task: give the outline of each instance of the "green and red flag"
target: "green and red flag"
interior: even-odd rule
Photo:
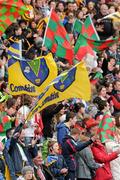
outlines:
[[[88,38],[94,40],[99,40],[99,37],[96,31],[90,16],[88,16],[85,21],[83,25],[82,26],[81,32],[78,38],[74,48],[75,56],[75,57],[78,61],[82,59],[88,54],[89,54],[93,56],[95,56],[95,54],[91,46],[88,44],[87,39]]]
[[[80,33],[82,29],[83,23],[83,22],[78,19],[76,19],[74,23],[73,29],[73,33],[74,32]]]
[[[60,19],[54,10],[52,10],[51,13],[46,31],[45,33],[43,45],[45,45],[50,51],[51,49],[51,52],[56,54],[56,56],[63,58],[65,58],[71,65],[74,57],[74,52],[72,47],[70,43],[70,39],[61,21],[60,20]]]
[[[27,9],[22,1],[23,0],[0,0],[0,36],[1,36],[10,24],[16,20],[16,18],[17,18],[25,13],[28,9]]]
[[[114,38],[106,40],[98,40],[88,39],[87,37],[86,41],[87,39],[87,42],[91,48],[95,51],[99,53],[101,51],[102,51],[111,46],[115,43],[119,41],[119,38],[117,37]]]
[[[81,34],[85,37],[89,39],[98,40],[100,40],[99,36],[95,28],[92,20],[90,15],[88,15],[83,25],[82,24]]]
[[[99,126],[98,133],[100,137],[101,142],[103,143],[107,140],[114,140],[115,132],[115,128],[114,123],[112,119],[108,113],[106,113],[108,112],[104,113],[102,120],[100,122]]]
[[[88,54],[89,54],[93,56],[94,56],[94,52],[90,46],[88,44],[85,37],[81,34],[80,34],[74,48],[75,58],[76,59],[79,61],[83,59],[83,57],[84,57]]]
[[[5,136],[6,131],[10,128],[11,128],[11,119],[7,114],[6,112],[2,112],[0,118],[0,136]]]

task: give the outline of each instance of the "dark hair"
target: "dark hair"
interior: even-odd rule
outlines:
[[[103,88],[107,88],[106,87],[102,85],[98,87],[97,92],[100,93]]]
[[[7,83],[5,82],[4,81],[1,85],[0,89],[3,93],[4,89],[8,88],[7,87]]]
[[[74,110],[77,114],[80,109],[85,107],[86,106],[82,103],[75,103],[74,106]]]
[[[15,105],[16,101],[17,100],[13,98],[9,98],[6,102],[7,109],[9,109]]]
[[[73,118],[77,115],[73,112],[67,112],[66,117],[65,123],[66,122],[67,122],[71,119],[69,118]]]
[[[119,79],[114,81],[114,85],[116,85],[118,81],[119,83],[120,81]]]
[[[107,105],[107,101],[105,100],[100,100],[98,104],[98,108],[101,112]]]
[[[31,96],[30,96],[26,94],[24,95],[22,95],[21,98],[21,105],[25,105],[30,106],[32,102]]]
[[[115,115],[115,119],[116,127],[120,127],[120,121],[119,123],[120,113],[119,113]]]

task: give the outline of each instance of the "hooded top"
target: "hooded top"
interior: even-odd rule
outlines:
[[[67,136],[65,135],[70,135],[70,130],[66,125],[66,124],[62,122],[63,123],[59,123],[57,126],[57,140],[60,145],[62,144],[62,140]]]

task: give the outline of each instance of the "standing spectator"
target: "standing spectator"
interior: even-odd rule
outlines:
[[[69,111],[66,116],[66,118],[65,122],[59,123],[57,126],[57,140],[60,145],[61,145],[64,138],[68,135],[70,135],[70,128],[74,127],[74,125],[75,125],[77,121],[76,114],[72,112],[69,113]]]
[[[68,175],[66,176],[66,180],[75,180],[76,174],[76,161],[75,156],[76,152],[77,152],[83,149],[94,142],[92,140],[91,138],[90,140],[86,142],[82,142],[78,141],[79,139],[80,131],[78,129],[74,128],[71,131],[71,136],[67,135],[63,140],[62,147],[62,153],[64,157],[68,167]]]
[[[110,167],[110,161],[111,161],[117,158],[120,153],[120,149],[116,151],[109,154],[108,154],[104,145],[105,144],[102,144],[98,136],[98,139],[92,144],[91,148],[94,158],[97,163],[104,163],[104,166],[100,168],[99,167],[96,171],[96,177],[95,175],[94,180],[112,180],[112,175]],[[98,126],[97,124],[92,122],[91,124],[89,121],[89,125],[88,123],[87,127],[89,130],[91,134],[92,135],[96,135],[98,130]]]

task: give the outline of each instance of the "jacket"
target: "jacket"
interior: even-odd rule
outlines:
[[[67,165],[65,161],[63,156],[61,155],[56,155],[50,154],[49,156],[48,154],[47,161],[48,162],[46,162],[49,169],[52,174],[56,179],[63,180],[65,179],[65,176],[59,172],[62,170],[60,169],[67,168]]]
[[[76,171],[76,164],[75,153],[82,150],[83,149],[89,145],[92,144],[92,140],[90,140],[86,142],[82,143],[84,142],[76,142],[71,136],[67,136],[63,139],[62,148],[62,154],[65,159],[66,162],[68,167],[69,171]]]
[[[56,113],[57,114],[63,107],[63,104],[60,104],[56,106],[54,105],[48,107],[43,110],[41,116],[42,114],[43,126],[44,126],[43,130],[43,134],[45,138],[49,137],[52,138],[53,136],[52,121],[52,119]]]
[[[94,142],[92,146],[91,145],[91,149],[93,153],[94,158],[97,163],[104,163],[104,166],[96,170],[96,175],[94,179],[95,180],[112,180],[112,174],[110,168],[110,161],[111,161],[117,158],[118,156],[116,152],[115,152],[108,154],[106,150],[104,145],[100,142]]]
[[[70,129],[64,124],[66,123],[61,122],[63,123],[59,123],[57,126],[57,140],[60,145],[61,145],[63,140],[66,136],[66,135],[70,135]]]
[[[93,170],[95,173],[96,169],[98,169],[100,166],[101,165],[95,162],[91,149],[89,148],[91,147],[86,147],[86,148],[76,154],[77,168],[77,178],[92,179],[92,176],[91,171]]]
[[[19,143],[17,138],[14,137],[14,134],[13,137],[11,139],[9,147],[8,152],[9,153],[11,158],[14,163],[15,172],[16,174],[21,173],[21,171],[24,166],[24,165],[21,154],[19,149],[18,144],[20,145],[23,150],[24,153],[26,157],[28,162],[27,161],[27,165],[33,166],[32,157],[33,159],[36,155],[37,157],[37,149],[34,147],[24,147],[21,145]],[[20,132],[23,126],[22,122],[15,130],[15,133],[13,134]]]
[[[120,180],[120,156],[114,160],[110,162],[111,171],[113,176],[113,180]],[[114,152],[115,150],[120,148],[120,143],[119,143],[115,141],[109,140],[109,141],[105,143],[106,147],[108,153]]]

